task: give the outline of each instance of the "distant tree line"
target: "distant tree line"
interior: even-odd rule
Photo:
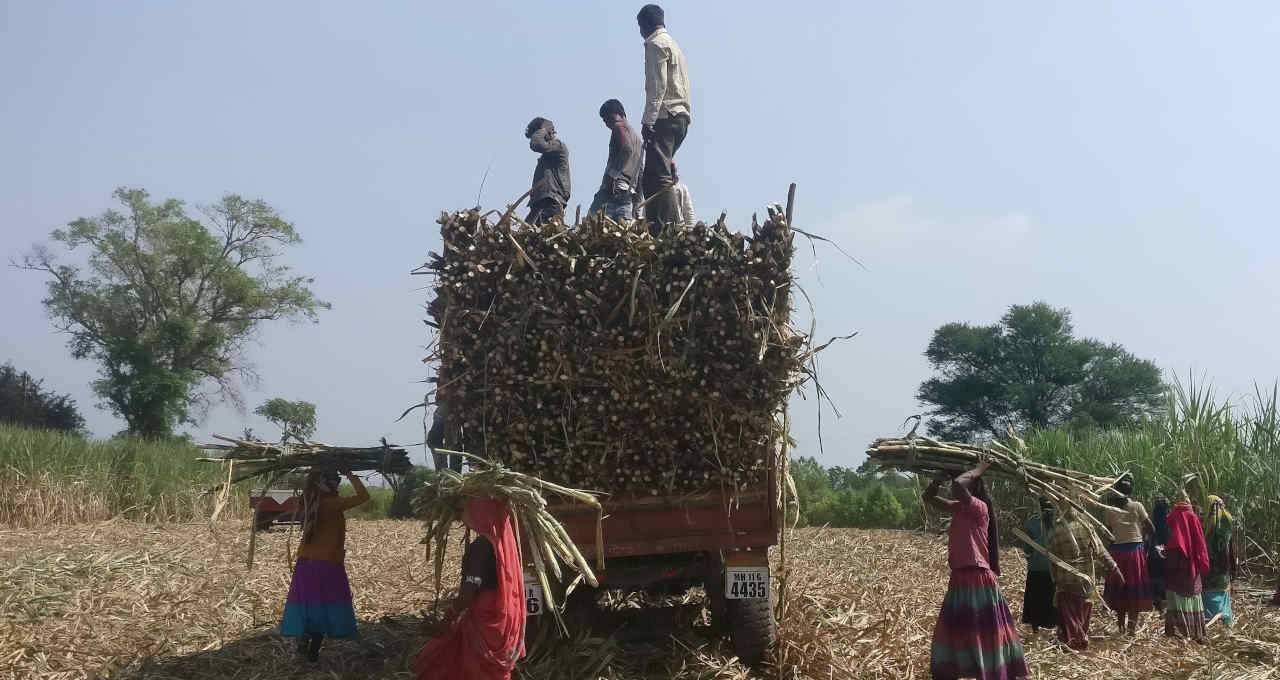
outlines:
[[[791,474],[796,486],[799,517],[802,526],[820,526],[874,528],[911,528],[921,526],[922,517],[919,497],[920,489],[913,478],[891,473],[878,473],[866,464],[855,469],[840,466],[824,467],[813,457],[802,457],[791,460]],[[792,515],[787,519],[794,520],[796,516]]]
[[[44,388],[42,379],[36,379],[27,372],[18,370],[10,363],[0,364],[0,422],[39,429],[78,432],[83,431],[85,423],[70,395],[61,395]]]

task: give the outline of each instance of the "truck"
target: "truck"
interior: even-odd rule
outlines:
[[[301,491],[297,489],[251,489],[249,496],[249,508],[254,511],[254,531],[265,531],[275,524],[280,523],[295,523],[299,521],[296,514],[300,506],[301,498]]]
[[[759,483],[745,489],[727,489],[689,496],[639,496],[602,499],[604,569],[596,573],[601,589],[629,591],[661,589],[682,591],[695,586],[704,586],[715,631],[727,636],[734,652],[744,664],[758,665],[777,635],[770,589],[769,548],[777,544],[782,516],[775,468],[770,468]],[[580,504],[559,504],[549,508],[591,564],[596,564],[596,510]],[[531,639],[550,623],[550,616],[543,616],[543,596],[535,578],[527,572],[525,589],[530,621],[528,628]],[[566,604],[567,608],[592,606],[592,591],[581,584]]]

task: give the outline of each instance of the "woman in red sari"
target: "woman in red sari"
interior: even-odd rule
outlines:
[[[447,627],[444,635],[428,642],[419,655],[414,667],[418,680],[509,680],[516,661],[524,654],[524,631],[526,612],[524,599],[522,563],[511,514],[506,503],[488,498],[471,498],[467,502],[462,515],[462,522],[479,536],[468,545],[463,561],[463,578],[459,593],[446,619]]]
[[[1168,516],[1169,540],[1164,547],[1166,555],[1166,586],[1167,590],[1165,635],[1183,637],[1203,643],[1206,639],[1202,597],[1202,577],[1208,572],[1210,565],[1203,529],[1199,519],[1189,502],[1184,501],[1176,504]]]

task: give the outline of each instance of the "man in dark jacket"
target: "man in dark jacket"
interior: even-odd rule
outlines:
[[[630,220],[632,215],[632,197],[637,188],[637,182],[640,169],[642,142],[639,136],[627,121],[624,106],[616,99],[609,99],[600,107],[599,114],[604,124],[611,132],[606,166],[602,183],[593,200],[588,212],[593,215],[602,210],[607,217],[619,222]]]
[[[530,148],[540,155],[533,177],[529,204],[531,209],[526,221],[533,223],[541,223],[557,218],[563,220],[564,209],[570,197],[570,175],[567,146],[556,135],[552,121],[537,116],[528,124],[525,135],[530,141]]]

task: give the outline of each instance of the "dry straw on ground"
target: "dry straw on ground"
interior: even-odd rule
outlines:
[[[290,577],[285,551],[287,530],[262,534],[257,567],[246,574],[242,560],[247,535],[245,522],[220,522],[212,532],[204,525],[149,525],[119,521],[60,528],[0,531],[0,680],[107,677],[131,680],[181,678],[410,678],[409,663],[425,639],[434,599],[430,566],[423,563],[418,522],[352,521],[348,525],[348,563],[363,637],[328,645],[318,666],[299,664],[292,646],[275,634]],[[934,619],[946,586],[945,537],[906,532],[808,529],[789,534],[786,592],[776,666],[751,673],[731,658],[728,646],[711,635],[698,590],[661,599],[659,607],[640,607],[641,597],[608,597],[591,628],[576,628],[574,642],[544,648],[522,665],[517,678],[574,678],[718,680],[733,678],[928,678],[928,647]],[[1155,618],[1147,616],[1136,639],[1116,636],[1110,621],[1095,619],[1092,650],[1081,655],[1061,648],[1046,634],[1025,641],[1033,678],[1175,678],[1179,680],[1249,680],[1280,677],[1280,609],[1261,606],[1262,592],[1240,589],[1234,637],[1213,624],[1209,646],[1167,640]],[[1017,617],[1024,574],[1018,551],[1009,549],[1001,584]],[[446,590],[456,585],[457,546],[448,555]]]

